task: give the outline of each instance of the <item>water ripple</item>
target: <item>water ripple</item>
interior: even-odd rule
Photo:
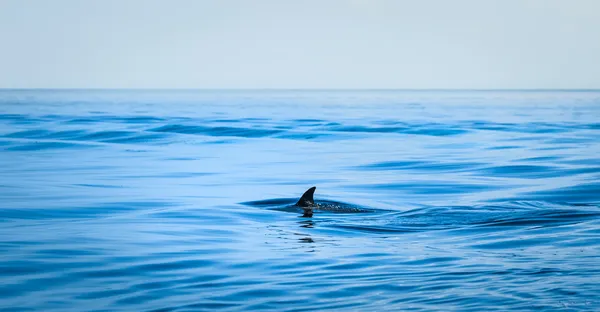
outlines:
[[[363,311],[504,310],[535,311],[541,310],[600,311],[600,158],[600,94],[596,91],[337,91],[57,90],[1,90],[0,103],[0,311],[158,311],[269,310],[286,311],[359,310]],[[307,187],[318,185],[317,202],[330,208],[305,219],[293,205]]]

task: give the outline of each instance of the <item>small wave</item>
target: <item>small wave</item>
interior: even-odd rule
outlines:
[[[235,123],[254,122],[265,122],[270,121],[269,119],[265,118],[254,118],[250,117],[248,118],[238,118],[232,119],[234,118],[229,119],[225,118],[226,119],[220,118],[222,119],[213,119],[207,120],[211,122],[226,123]]]
[[[159,122],[163,122],[166,120],[163,118],[151,116],[134,116],[126,117],[116,116],[115,117],[111,117],[107,118],[110,119],[114,121],[121,122],[127,124],[145,124]],[[107,117],[102,117],[105,118]]]
[[[116,138],[102,140],[107,143],[126,144],[137,144],[141,143],[148,144],[158,144],[169,136],[162,134],[138,134],[133,136],[128,137]]]
[[[560,138],[552,138],[545,141],[544,143],[552,146],[567,145],[575,145],[580,144],[597,142],[599,138],[593,137],[562,137]]]
[[[98,132],[94,132],[83,135],[75,139],[85,141],[100,141],[113,139],[131,136],[138,134],[136,132],[128,131],[96,131]]]
[[[297,200],[298,199],[284,198],[278,198],[274,199],[270,199],[253,201],[243,202],[239,204],[250,206],[259,207],[273,207],[286,205],[295,204]]]
[[[580,206],[565,204],[561,205],[538,201],[534,202],[510,202],[489,206],[449,206],[445,207],[435,206],[418,208],[402,212],[392,212],[381,215],[372,215],[358,219],[340,219],[335,222],[330,222],[324,226],[360,232],[381,233],[404,233],[428,231],[452,230],[461,231],[472,231],[474,227],[488,227],[492,228],[501,227],[514,227],[518,228],[543,226],[545,227],[579,223],[597,219],[600,215],[600,207],[589,205]]]
[[[424,127],[420,125],[411,125],[407,126],[382,126],[378,127],[372,126],[331,126],[324,128],[324,130],[338,132],[361,133],[361,132],[368,133],[388,133],[409,134],[416,135],[439,136],[451,136],[463,134],[468,132],[468,130],[455,128],[441,125],[437,125],[434,127],[430,126]]]
[[[58,131],[48,132],[44,135],[39,138],[58,140],[68,140],[77,139],[86,134],[86,130],[66,130],[64,131]]]
[[[489,184],[479,184],[459,182],[431,181],[408,181],[406,182],[378,183],[359,185],[353,185],[352,188],[360,188],[395,191],[400,191],[405,195],[411,194],[422,195],[442,195],[482,192],[492,190],[497,190],[502,188],[502,187]]]
[[[563,173],[561,169],[553,166],[531,165],[506,165],[502,166],[495,166],[473,170],[473,173],[476,174],[486,176],[509,177],[535,179],[553,177],[561,176]]]
[[[522,146],[514,145],[503,145],[501,146],[497,146],[486,148],[489,150],[500,150],[515,149],[522,148]]]
[[[324,123],[328,122],[326,120],[318,119],[294,119],[291,121],[298,123],[318,124]]]
[[[152,116],[121,116],[107,115],[101,113],[101,116],[89,117],[59,116],[45,116],[48,117],[54,117],[50,119],[58,120],[62,120],[62,123],[67,124],[82,124],[99,123],[103,123],[112,122],[120,124],[148,124],[160,122],[164,122],[166,120],[164,118]]]
[[[268,137],[282,132],[281,130],[269,129],[244,128],[232,127],[216,127],[202,126],[180,125],[166,125],[156,128],[150,129],[147,131],[186,134],[196,134],[212,136],[228,136],[250,138]]]
[[[569,132],[578,125],[571,124],[549,123],[532,122],[530,123],[498,123],[486,121],[480,121],[478,122],[468,122],[464,123],[465,127],[475,130],[483,130],[519,133],[540,134],[549,134]]]
[[[29,116],[21,114],[0,114],[0,120],[25,120],[29,118]]]
[[[544,200],[554,202],[586,203],[600,203],[600,183],[594,182],[590,183],[583,183],[573,186],[557,188],[550,190],[538,191],[521,194],[521,197],[525,199],[529,198],[539,200]]]
[[[402,161],[392,161],[380,162],[353,167],[360,170],[406,170],[444,172],[452,172],[469,171],[484,165],[484,163],[468,162],[442,162],[419,160],[406,160]]]
[[[36,151],[49,150],[72,149],[81,149],[94,148],[95,146],[91,144],[84,144],[73,142],[66,142],[54,141],[44,142],[40,141],[40,142],[13,143],[12,145],[5,148],[5,150],[12,151]]]
[[[559,160],[562,158],[555,156],[540,156],[536,157],[531,157],[521,158],[514,161],[523,162],[539,162],[552,161]]]
[[[298,133],[300,132],[289,132],[285,133],[278,134],[273,137],[282,139],[303,140],[308,140],[319,141],[331,139],[342,139],[338,136],[335,136],[331,134],[326,133],[312,132]]]
[[[23,150],[50,149],[70,147],[92,146],[89,142],[124,144],[141,144],[139,143],[152,144],[159,143],[160,140],[167,138],[168,134],[156,133],[147,133],[136,131],[126,131],[122,130],[106,131],[97,131],[91,132],[80,129],[76,130],[72,130],[54,131],[37,129],[39,130],[33,130],[21,131],[7,134],[3,137],[14,139],[20,139],[37,140],[33,143],[29,142],[24,142],[17,146],[13,147],[14,150]]]
[[[92,219],[107,216],[114,216],[123,213],[152,208],[173,206],[173,202],[163,201],[134,201],[124,202],[110,202],[102,204],[90,206],[71,208],[39,208],[35,207],[18,209],[16,208],[0,208],[0,216],[6,220],[43,220],[66,219]],[[122,187],[116,186],[95,185],[87,184],[78,185],[83,187],[118,188]]]
[[[64,121],[63,122],[63,123],[68,124],[87,124],[99,122],[99,120],[94,118],[75,118]]]
[[[52,132],[48,131],[50,130],[37,129],[33,130],[30,130],[14,132],[14,133],[5,134],[4,137],[11,138],[27,138],[31,139],[40,138],[45,136]]]

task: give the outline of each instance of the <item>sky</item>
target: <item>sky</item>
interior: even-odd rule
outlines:
[[[51,0],[0,0],[0,88],[139,88],[276,89],[280,88],[403,89],[596,89],[600,88],[600,0],[313,0],[293,1],[271,0]]]

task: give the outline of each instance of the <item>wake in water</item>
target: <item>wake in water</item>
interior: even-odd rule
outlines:
[[[315,186],[306,191],[300,199],[286,198],[272,199],[244,202],[240,204],[244,205],[283,212],[303,213],[302,217],[313,217],[313,211],[335,214],[344,214],[369,213],[374,215],[361,216],[355,219],[349,218],[340,219],[340,224],[334,226],[343,227],[365,232],[395,232],[438,230],[472,226],[522,226],[527,227],[575,224],[600,217],[600,209],[597,205],[587,204],[553,204],[545,202],[525,202],[527,201],[497,203],[493,205],[471,206],[423,207],[406,211],[379,209],[336,201],[326,200],[313,200]],[[335,216],[327,215],[329,221],[333,220]],[[377,227],[373,228],[376,223]]]

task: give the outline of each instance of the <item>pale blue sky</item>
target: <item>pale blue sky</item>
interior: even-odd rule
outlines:
[[[291,1],[271,0],[216,0],[212,1],[190,0],[0,0],[0,87],[7,88],[600,88],[600,1],[596,0],[345,0]]]

